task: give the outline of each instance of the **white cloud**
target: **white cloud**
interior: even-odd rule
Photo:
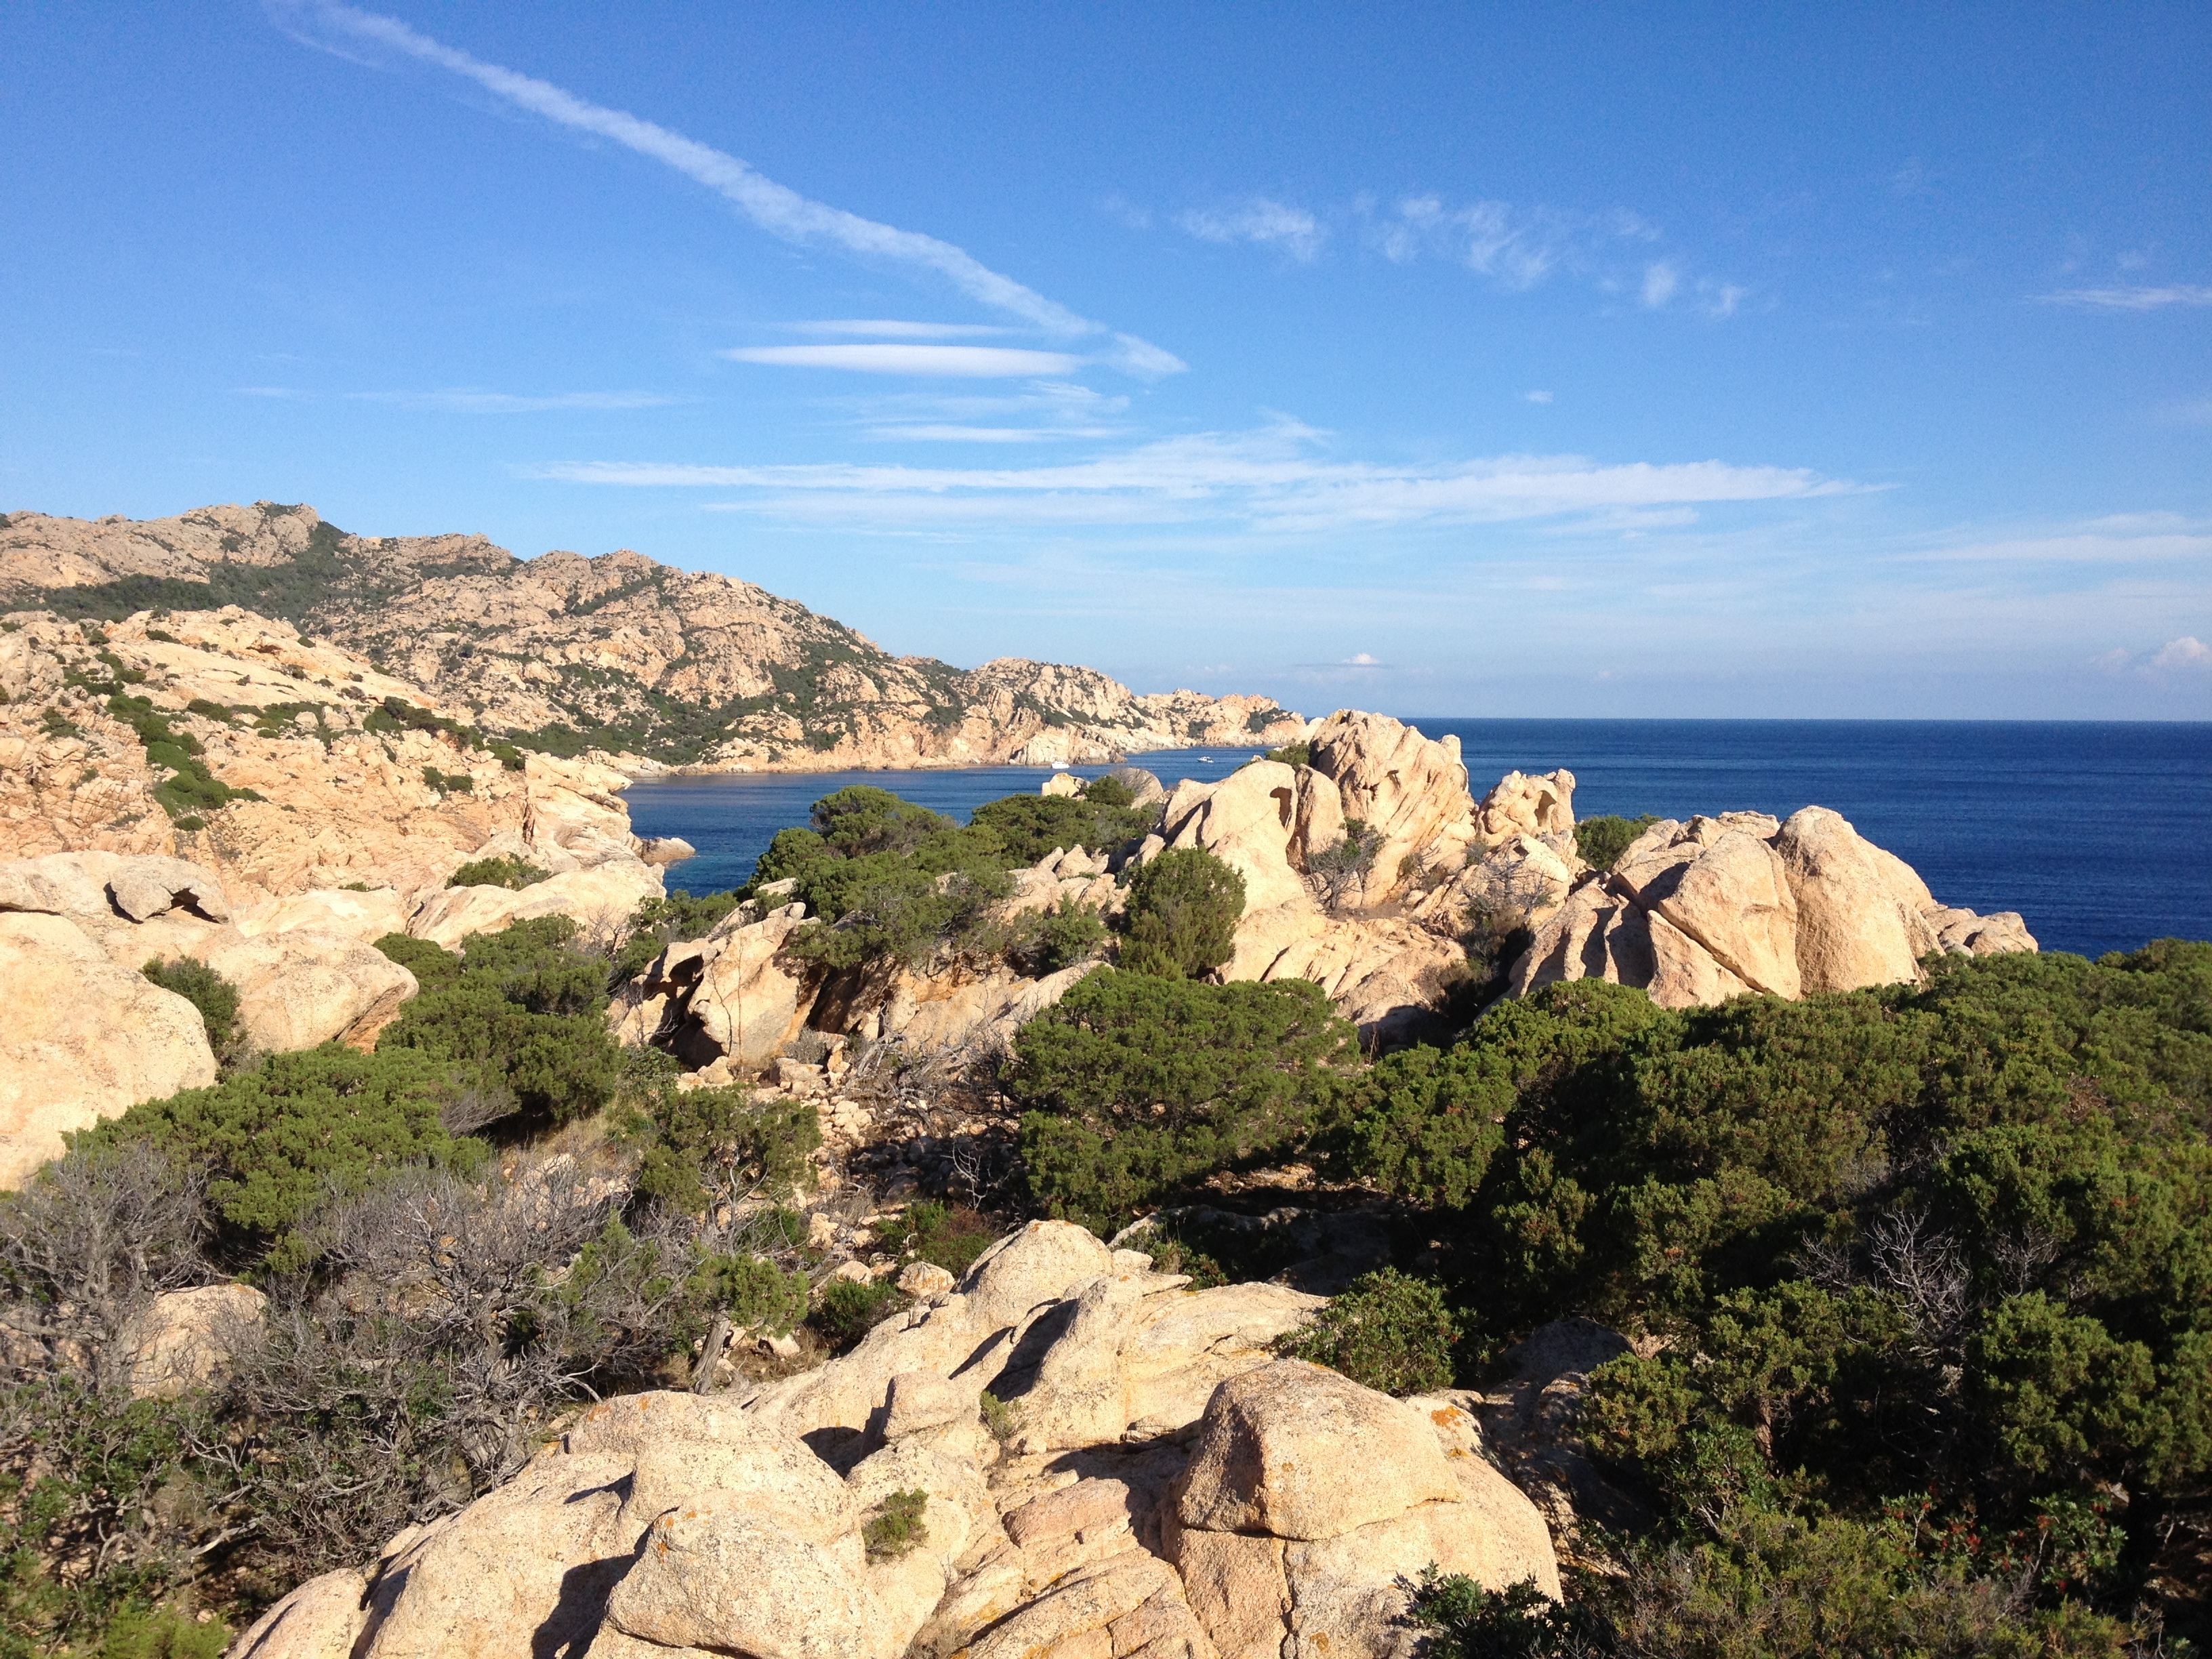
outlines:
[[[940,339],[1004,335],[1014,331],[988,325],[948,324],[895,319],[818,319],[783,325],[793,332],[853,336],[863,335],[896,339]]]
[[[2202,672],[2212,668],[2212,648],[2193,636],[2185,635],[2167,642],[2151,656],[2148,666],[2155,672],[2179,670]]]
[[[865,343],[743,348],[720,352],[726,359],[755,364],[835,369],[870,374],[968,378],[1017,378],[1066,375],[1081,366],[1085,360],[1067,354],[1012,348],[908,343]]]
[[[2141,312],[2159,309],[2172,306],[2212,307],[2212,286],[2170,285],[2066,289],[2028,297],[2039,302],[2096,309]]]
[[[1483,524],[1835,495],[1854,487],[1804,470],[1721,463],[1603,465],[1577,456],[1502,456],[1436,468],[1324,459],[1315,453],[1325,434],[1286,420],[1255,431],[1206,434],[1157,441],[1081,462],[987,469],[843,464],[754,466],[615,462],[574,462],[544,469],[539,475],[578,483],[639,487],[721,487],[758,492],[732,507],[856,524],[916,518],[973,523],[1231,522],[1267,532],[1304,532],[1387,526]]]
[[[1237,207],[1217,210],[1194,210],[1181,216],[1178,222],[1188,233],[1201,240],[1223,244],[1243,242],[1276,247],[1303,263],[1317,258],[1328,234],[1313,215],[1304,210],[1256,197]]]
[[[939,276],[971,299],[1055,333],[1077,336],[1103,332],[1105,328],[983,264],[962,248],[927,234],[897,228],[817,202],[767,178],[738,158],[624,112],[592,104],[557,86],[482,60],[416,32],[398,20],[327,0],[264,0],[271,16],[301,42],[349,56],[331,37],[393,51],[465,77],[507,103],[573,130],[593,134],[663,163],[722,196],[762,230],[801,246],[827,245],[859,257],[902,264]],[[1122,360],[1144,360],[1148,373],[1166,373],[1173,356],[1121,334]]]
[[[1344,660],[1343,665],[1361,667],[1382,666],[1381,660],[1367,652],[1360,652]]]
[[[2176,514],[2152,513],[2107,516],[2069,526],[2051,526],[2011,535],[1983,534],[1915,550],[1900,556],[1911,562],[2099,566],[2134,565],[2212,560],[2212,522],[2192,520]]]
[[[1644,274],[1641,290],[1641,302],[1646,308],[1656,309],[1663,307],[1673,299],[1680,286],[1680,280],[1679,273],[1672,264],[1665,261],[1656,261],[1647,265]]]
[[[1523,399],[1533,404],[1549,404],[1554,401],[1553,393],[1547,390],[1532,390],[1523,393]]]
[[[1068,441],[1114,435],[1115,428],[1069,427],[991,427],[951,423],[915,423],[868,428],[866,435],[874,440],[898,441],[1010,443]]]

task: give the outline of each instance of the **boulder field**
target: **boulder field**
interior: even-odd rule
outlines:
[[[1465,1395],[1395,1400],[1273,1349],[1321,1300],[1261,1283],[1199,1291],[1066,1223],[1036,1222],[994,1247],[966,1274],[817,1370],[737,1393],[624,1395],[580,1412],[514,1480],[453,1515],[394,1537],[376,1559],[301,1584],[238,1640],[233,1659],[524,1659],[549,1651],[615,1659],[1397,1659],[1413,1650],[1402,1583],[1431,1564],[1498,1589],[1528,1580],[1556,1598],[1559,1565],[1542,1514],[1489,1460]]]

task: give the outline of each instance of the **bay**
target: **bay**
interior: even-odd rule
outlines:
[[[2212,938],[2212,723],[1502,720],[1411,717],[1428,736],[1457,735],[1477,796],[1507,770],[1574,772],[1577,817],[1650,812],[1665,817],[1746,808],[1784,816],[1809,803],[1829,806],[1918,870],[1941,901],[1979,910],[2018,909],[2045,948],[2091,954],[2137,948],[2154,937]],[[671,884],[700,893],[742,884],[777,829],[805,823],[811,801],[846,784],[870,783],[963,820],[979,804],[1009,794],[1035,793],[1051,773],[1043,768],[1001,767],[641,780],[626,795],[638,834],[683,836],[700,856],[668,872]],[[1214,781],[1261,752],[1243,748],[1164,751],[1130,757],[1172,787],[1182,777]],[[1071,768],[1088,778],[1106,767]]]

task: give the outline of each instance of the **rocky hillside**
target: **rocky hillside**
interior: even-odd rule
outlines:
[[[86,521],[26,512],[0,517],[0,610],[48,610],[68,620],[118,620],[137,612],[244,608],[346,646],[525,747],[568,756],[595,750],[702,769],[804,769],[1110,760],[1130,751],[1194,744],[1279,744],[1297,737],[1299,720],[1265,698],[1171,693],[1142,696],[1092,670],[1005,658],[965,672],[928,658],[894,657],[854,630],[748,582],[668,567],[626,550],[590,558],[561,551],[524,561],[479,537],[371,538],[345,533],[305,506],[206,507],[168,520]]]

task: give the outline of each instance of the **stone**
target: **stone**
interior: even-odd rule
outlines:
[[[1261,760],[1249,763],[1224,780],[1209,786],[1180,785],[1164,809],[1163,832],[1170,848],[1199,848],[1212,854],[1243,876],[1247,912],[1308,900],[1304,880],[1290,863],[1288,849],[1297,812],[1297,772],[1281,763]]]
[[[222,922],[229,920],[229,908],[219,879],[210,872],[183,860],[142,856],[125,859],[108,878],[107,890],[117,912],[134,921],[144,921],[173,909],[187,909],[210,921]]]
[[[607,1599],[606,1618],[624,1634],[666,1647],[694,1647],[763,1659],[890,1659],[895,1651],[882,1608],[851,1565],[825,1547],[797,1536],[758,1513],[744,1494],[708,1492],[696,1494],[654,1520],[632,1565]]]
[[[1800,915],[1796,951],[1807,992],[1850,990],[1879,984],[1916,981],[1920,976],[1918,957],[1937,944],[1934,932],[1920,918],[1921,905],[1909,902],[1927,891],[1905,866],[1874,848],[1840,815],[1822,807],[1807,807],[1784,822],[1774,841],[1794,892]],[[1899,869],[1912,879],[1900,898]]]
[[[1103,1632],[1175,1583],[1174,1574],[1167,1563],[1142,1551],[1132,1551],[1077,1570],[988,1632],[969,1649],[969,1659],[1034,1659],[1034,1656],[1068,1654],[1072,1659],[1085,1651],[1071,1644],[1093,1632]],[[1110,1638],[1103,1644],[1094,1642],[1089,1650],[1109,1656],[1119,1651]]]
[[[228,1284],[164,1292],[126,1323],[119,1335],[126,1367],[126,1385],[133,1399],[177,1397],[219,1376],[234,1346],[259,1331],[268,1299],[264,1292],[246,1285]]]
[[[974,1422],[980,1408],[980,1391],[926,1370],[897,1374],[890,1380],[882,1434],[888,1443],[927,1430],[951,1424]]]
[[[615,1524],[631,1469],[628,1459],[556,1455],[537,1459],[515,1480],[422,1531],[382,1565],[369,1595],[368,1615],[355,1650],[358,1659],[526,1659],[580,1644],[590,1634],[607,1590],[629,1569],[631,1546]]]
[[[443,890],[428,896],[409,921],[408,933],[448,949],[457,949],[468,933],[496,932],[517,921],[555,914],[575,918],[588,935],[611,936],[624,930],[640,903],[665,896],[659,870],[632,858],[623,858],[556,875],[518,890],[487,885]]]
[[[362,1603],[368,1583],[366,1575],[355,1568],[340,1568],[306,1581],[270,1607],[230,1647],[225,1659],[349,1659],[368,1615]]]
[[[1607,879],[1609,886],[1633,898],[1642,910],[1662,918],[1680,935],[1695,942],[1718,967],[1748,988],[1794,1000],[1800,992],[1796,944],[1797,902],[1787,867],[1774,848],[1752,832],[1694,819],[1674,839],[1633,860],[1625,854]]]
[[[951,1291],[956,1282],[953,1275],[946,1269],[927,1261],[916,1261],[908,1265],[899,1274],[896,1283],[900,1291],[912,1298],[921,1299]]]
[[[683,838],[676,836],[641,839],[638,844],[637,854],[641,861],[650,866],[663,866],[687,860],[697,855],[696,847]]]
[[[802,922],[781,910],[773,915],[717,930],[703,940],[672,945],[625,988],[611,1014],[618,1039],[629,1042],[659,1042],[690,1066],[702,1068],[726,1059],[731,1066],[748,1073],[767,1066],[802,1027],[811,999],[809,975],[781,957],[783,945]]]
[[[1030,1500],[1007,1513],[1003,1521],[1008,1537],[1021,1547],[1133,1521],[1139,1511],[1128,1483],[1117,1480],[1092,1478]]]
[[[1072,798],[1080,796],[1082,781],[1073,774],[1066,771],[1056,771],[1044,781],[1040,793],[1048,798]]]
[[[0,911],[0,981],[12,988],[0,1005],[0,1188],[20,1187],[40,1165],[64,1152],[63,1133],[118,1115],[136,1103],[214,1084],[217,1072],[202,1018],[190,1001],[154,985],[135,970],[118,967],[84,931],[63,915]]]
[[[1486,794],[1475,811],[1476,825],[1483,845],[1492,848],[1520,836],[1540,839],[1572,836],[1575,823],[1571,801],[1577,783],[1573,774],[1563,768],[1545,775],[1526,775],[1517,771],[1510,772]]]
[[[1292,1601],[1284,1567],[1285,1540],[1264,1535],[1192,1530],[1170,1523],[1164,1531],[1168,1558],[1178,1570],[1187,1598],[1222,1659],[1279,1659]]]
[[[1280,1360],[1219,1384],[1208,1405],[1176,1511],[1183,1526],[1218,1532],[1255,1532],[1295,1540],[1333,1538],[1374,1521],[1391,1518],[1423,1502],[1458,1502],[1460,1489],[1429,1428],[1414,1411],[1322,1367],[1296,1360]]]
[[[1356,896],[1358,905],[1370,907],[1388,902],[1407,887],[1414,868],[1456,867],[1476,839],[1473,802],[1455,736],[1431,741],[1412,726],[1382,715],[1340,709],[1320,723],[1309,738],[1311,766],[1336,784],[1344,819],[1358,819],[1380,838],[1374,861]]]
[[[356,937],[301,928],[246,936],[233,929],[212,929],[186,947],[186,952],[204,963],[240,990],[239,1021],[256,1048],[273,1052],[309,1048],[333,1040],[366,1049],[419,988],[413,973]]]
[[[396,889],[386,887],[365,891],[320,889],[269,899],[235,917],[238,930],[249,937],[299,930],[343,936],[370,945],[387,934],[405,933],[409,908]]]

